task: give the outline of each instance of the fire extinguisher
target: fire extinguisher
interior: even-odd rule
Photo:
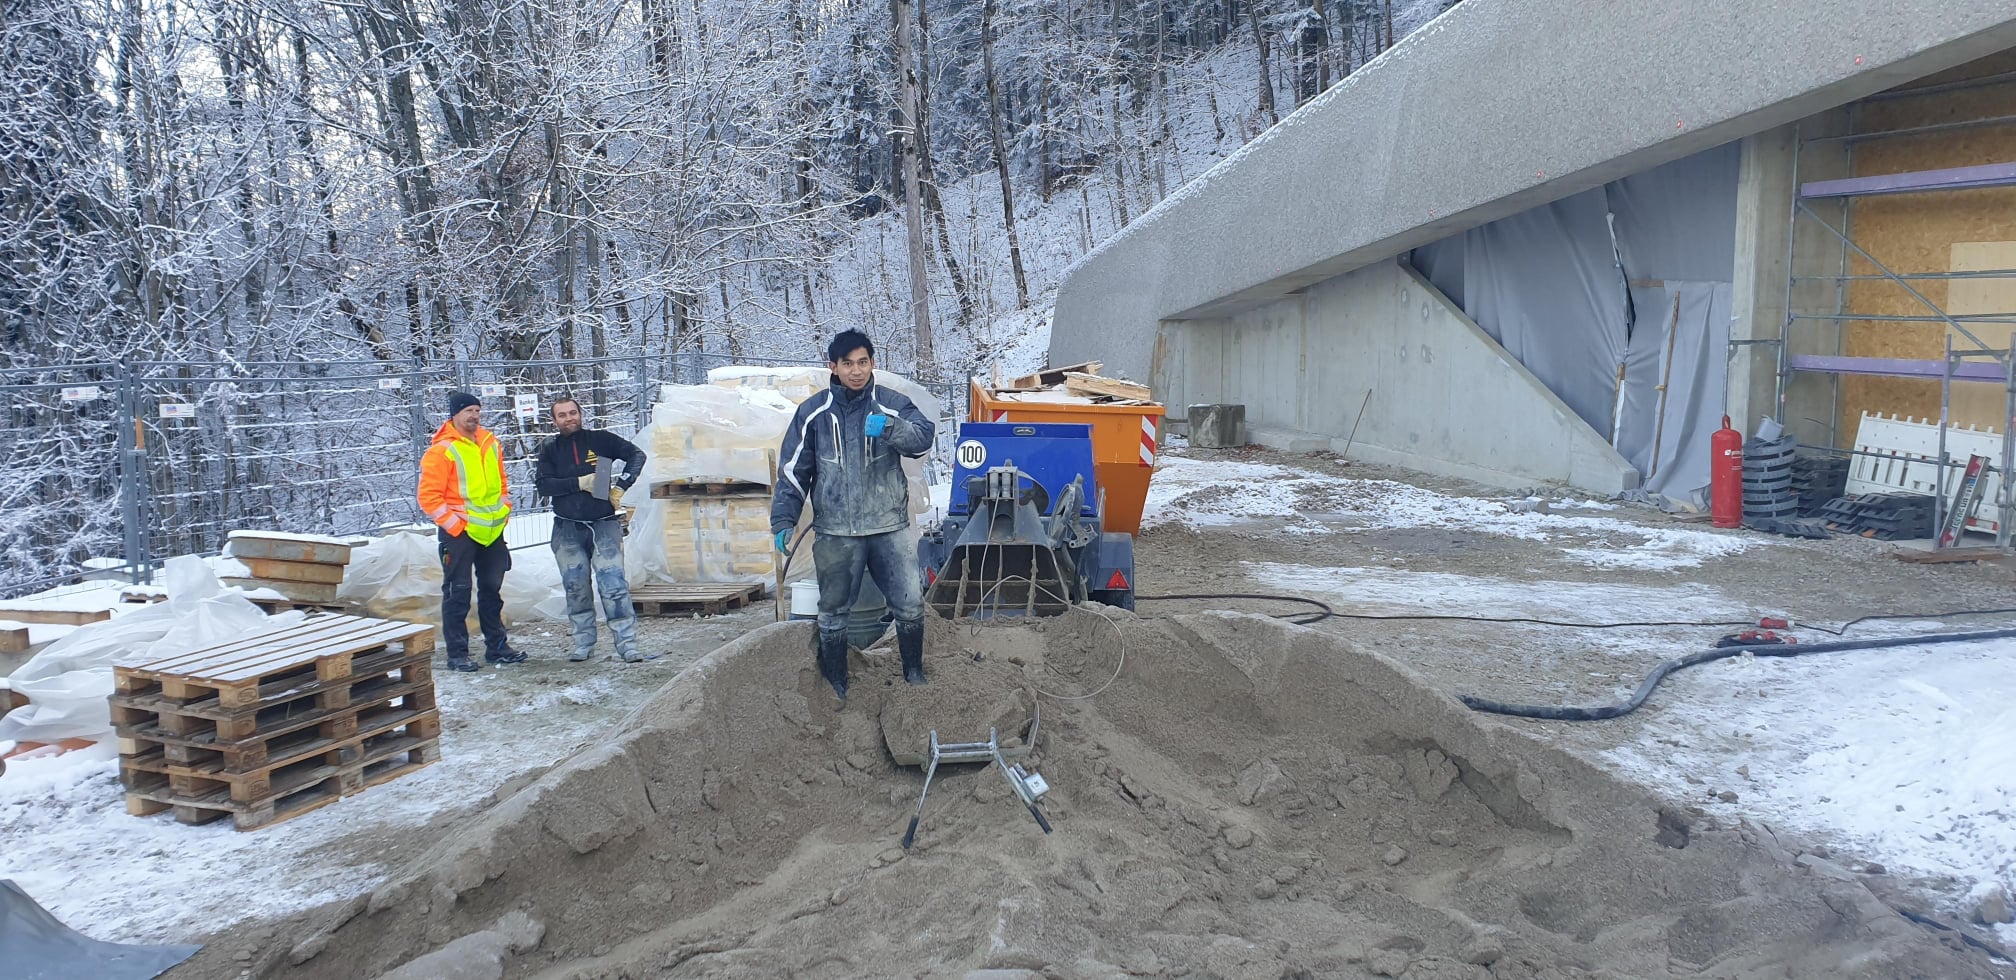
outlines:
[[[1711,510],[1713,527],[1732,528],[1741,526],[1743,518],[1742,484],[1743,470],[1743,438],[1741,433],[1731,427],[1729,415],[1722,418],[1722,427],[1714,433],[1711,439]]]

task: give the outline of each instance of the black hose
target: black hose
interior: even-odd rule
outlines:
[[[1199,594],[1135,595],[1135,601],[1222,600],[1248,600],[1298,603],[1316,607],[1317,612],[1285,614],[1275,617],[1289,620],[1296,625],[1309,625],[1340,615],[1326,603],[1306,597],[1287,595],[1238,593],[1207,593]]]
[[[1743,645],[1709,649],[1659,663],[1645,678],[1628,701],[1622,704],[1593,707],[1566,707],[1512,704],[1469,695],[1459,696],[1466,706],[1476,711],[1549,720],[1578,721],[1602,720],[1623,716],[1641,707],[1665,677],[1678,670],[1746,653],[1762,657],[1791,657],[1813,654],[1946,643],[2016,638],[2016,628],[1985,631],[1802,644],[1773,644]]]

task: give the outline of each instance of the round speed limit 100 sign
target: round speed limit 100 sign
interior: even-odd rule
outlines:
[[[983,466],[986,461],[986,449],[983,443],[977,440],[965,440],[958,444],[956,451],[958,465],[964,468],[977,469]]]

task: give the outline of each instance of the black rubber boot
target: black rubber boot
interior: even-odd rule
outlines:
[[[921,621],[913,624],[897,621],[896,628],[899,652],[904,680],[911,685],[922,685],[926,683],[922,660],[924,639],[924,627]]]
[[[526,654],[512,647],[507,644],[494,651],[485,653],[485,660],[489,663],[495,665],[522,663],[528,659]]]
[[[848,638],[845,631],[833,634],[819,633],[817,659],[821,676],[829,683],[840,700],[846,700],[848,685]]]

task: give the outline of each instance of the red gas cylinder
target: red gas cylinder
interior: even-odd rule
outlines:
[[[1725,415],[1722,420],[1722,427],[1714,433],[1711,439],[1712,460],[1711,465],[1711,510],[1713,526],[1725,528],[1741,527],[1743,516],[1742,484],[1743,466],[1743,438],[1741,433],[1731,427],[1729,417]]]

